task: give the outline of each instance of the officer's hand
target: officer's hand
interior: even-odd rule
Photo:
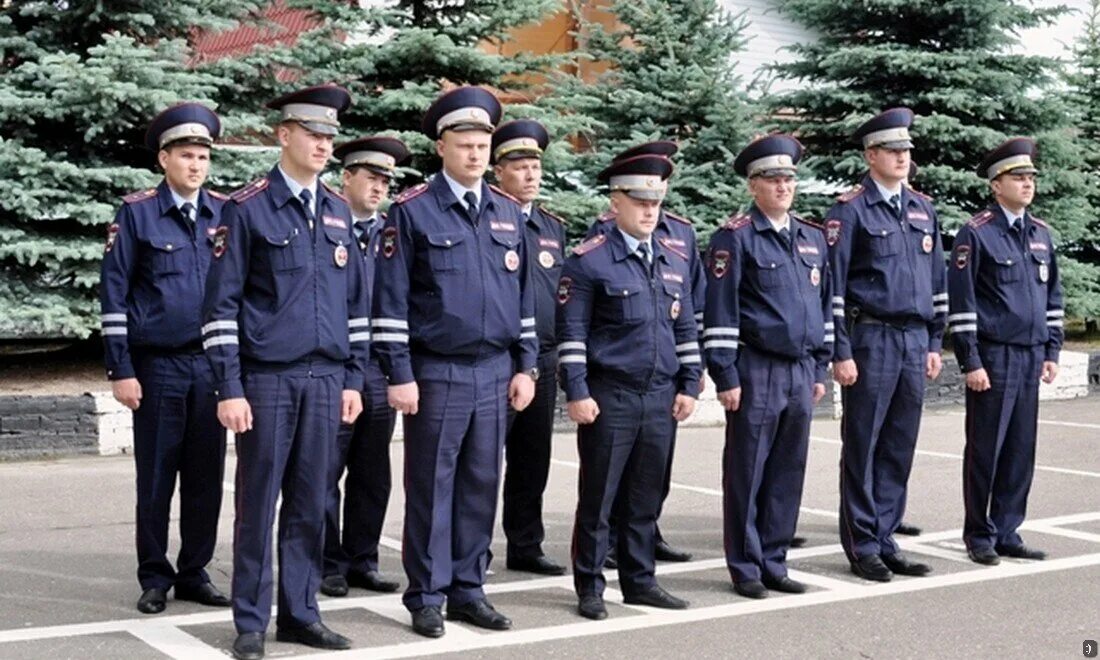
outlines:
[[[733,389],[717,392],[717,398],[725,410],[732,411],[737,411],[740,405],[742,390],[739,386]]]
[[[854,359],[848,359],[834,362],[833,369],[834,379],[842,386],[848,386],[852,385],[857,381],[858,375],[858,370]]]
[[[693,412],[695,407],[696,399],[684,394],[677,394],[675,398],[672,410],[672,415],[676,421],[681,422],[687,419]]]
[[[600,413],[599,407],[595,400],[590,397],[589,398],[573,401],[567,403],[567,411],[569,418],[578,424],[590,424],[594,422]]]
[[[978,392],[982,392],[991,389],[991,383],[987,372],[983,367],[975,370],[971,371],[966,374],[966,384],[969,389]]]
[[[346,424],[352,424],[361,413],[363,409],[362,398],[359,392],[352,390],[342,390],[341,421]]]
[[[113,396],[119,403],[132,410],[138,409],[142,395],[142,389],[140,384],[136,378],[130,378],[113,381],[111,383]]]
[[[220,423],[231,432],[238,434],[251,430],[253,425],[253,419],[250,405],[246,399],[242,397],[219,401],[217,409],[217,417]]]
[[[528,373],[516,373],[510,381],[508,392],[508,398],[514,410],[521,411],[525,409],[533,399],[535,390],[535,382]]]
[[[1044,361],[1042,368],[1042,382],[1049,384],[1055,380],[1059,371],[1059,366],[1056,362]]]
[[[942,368],[942,356],[937,352],[930,352],[927,354],[926,365],[926,375],[928,379],[935,380],[941,372]]]
[[[417,414],[418,410],[419,393],[417,383],[414,381],[408,383],[397,385],[390,385],[387,390],[388,404],[398,412],[411,415]]]
[[[824,383],[815,383],[814,386],[812,396],[812,401],[814,405],[818,404],[825,395],[826,393],[826,387]]]

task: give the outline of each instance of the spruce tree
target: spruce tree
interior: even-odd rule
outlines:
[[[1009,137],[1025,134],[1039,139],[1041,176],[1034,212],[1054,225],[1070,315],[1093,316],[1100,311],[1100,300],[1094,293],[1098,270],[1080,260],[1095,211],[1088,197],[1088,181],[1084,167],[1086,146],[1075,137],[1068,109],[1056,86],[1061,65],[1058,60],[1019,53],[1017,33],[1049,22],[1067,10],[1063,7],[1040,8],[1015,0],[779,0],[780,10],[818,35],[817,41],[796,45],[794,62],[774,66],[775,74],[798,85],[772,100],[780,127],[796,131],[811,155],[806,164],[819,180],[837,187],[853,183],[865,170],[859,147],[848,140],[859,123],[888,107],[908,106],[916,112],[914,160],[919,163],[921,189],[932,195],[948,234],[991,200],[987,182],[975,174],[975,167],[987,151]],[[815,204],[820,214],[832,201],[822,195]]]
[[[1084,160],[1087,165],[1088,186],[1087,193],[1093,208],[1100,208],[1100,0],[1091,0],[1083,16],[1083,31],[1072,47],[1070,65],[1065,78],[1070,92],[1068,100],[1079,139],[1082,143]],[[1092,264],[1100,264],[1100,219],[1094,216],[1087,233],[1088,239],[1082,241],[1082,260]],[[1100,290],[1092,289],[1096,295],[1100,295]]]
[[[582,152],[557,164],[569,173],[560,182],[555,207],[577,221],[573,233],[583,233],[587,226],[607,206],[604,197],[596,194],[596,175],[621,150],[647,140],[673,140],[681,146],[665,207],[692,219],[703,234],[724,221],[746,201],[745,185],[732,174],[731,164],[737,152],[753,137],[752,106],[743,82],[735,72],[733,58],[745,46],[743,18],[725,11],[717,0],[688,0],[672,3],[656,0],[615,0],[608,9],[617,22],[611,28],[585,18],[593,2],[573,2],[571,8],[579,25],[577,57],[607,66],[593,81],[573,73],[557,76],[555,92],[539,102],[573,120]]]
[[[65,3],[5,3],[0,12],[0,176],[0,316],[0,339],[83,338],[98,328],[97,283],[106,225],[110,222],[123,194],[156,182],[154,156],[142,147],[145,125],[155,113],[180,100],[210,101],[216,82],[209,74],[187,69],[186,35],[196,26],[230,25],[225,4],[206,0],[183,0],[171,3],[138,1],[107,3],[90,0],[71,0]],[[250,3],[238,3],[232,10],[249,9]]]

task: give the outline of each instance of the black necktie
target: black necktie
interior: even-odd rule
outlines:
[[[472,220],[477,221],[479,213],[478,201],[477,197],[473,191],[467,191],[464,196],[464,199],[467,205],[467,210]]]
[[[195,208],[193,204],[189,202],[186,202],[180,206],[180,211],[184,218],[193,223],[195,219],[194,212]]]
[[[790,232],[788,227],[783,227],[778,232],[781,240],[785,248],[789,250],[791,247],[791,237]]]
[[[901,212],[900,195],[898,194],[894,194],[889,198],[889,203],[892,208],[895,217],[900,219]]]
[[[298,196],[301,202],[310,227],[312,230],[315,217],[311,207],[312,193],[307,189],[303,189]]]

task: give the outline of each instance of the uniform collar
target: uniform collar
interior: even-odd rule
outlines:
[[[1012,220],[1018,220],[1021,224],[1021,228],[1025,224],[1027,213],[1027,209],[1025,208],[1023,213],[1019,216],[1013,216],[1007,209],[998,203],[995,205],[996,209],[1000,211],[1004,221],[1004,227],[1008,229],[1012,229]]]
[[[166,215],[174,208],[179,208],[185,200],[176,194],[163,178],[156,188],[159,208],[161,215]],[[196,207],[197,212],[196,218],[200,215],[211,216],[213,211],[209,196],[204,188],[200,188],[197,194],[197,198],[193,203]]]
[[[639,245],[643,242],[631,236],[616,226],[610,232],[609,238],[613,248],[614,256],[616,261],[621,261],[636,253]],[[652,233],[645,243],[649,244],[650,252],[654,260],[659,258],[663,258],[663,252],[656,249],[657,242],[653,240]]]
[[[754,229],[758,232],[772,231],[778,233],[779,228],[754,204],[750,206],[750,214],[752,218]],[[791,220],[791,216],[788,211],[786,228],[793,234],[795,229],[794,224]]]
[[[449,178],[442,170],[429,181],[429,190],[433,192],[442,212],[459,203],[454,191],[450,185]],[[489,192],[487,184],[482,181],[478,196],[480,208],[482,212],[493,205],[493,199]],[[465,201],[461,200],[460,206],[465,209]],[[461,188],[464,194],[466,188]]]
[[[868,173],[863,180],[863,187],[867,192],[862,196],[868,206],[878,203],[889,205],[888,199],[893,193],[886,189]],[[900,203],[903,209],[907,206],[911,197],[908,193],[903,181],[898,192],[900,196]]]
[[[272,184],[281,183],[286,195],[283,199],[279,199],[278,194],[276,197],[277,205],[282,206],[292,197],[297,199],[304,187],[290,176],[282,169],[280,164],[276,164],[272,171],[272,175],[269,178]],[[312,197],[312,211],[315,217],[318,215],[323,195],[318,178],[314,180],[313,186],[310,190]],[[273,185],[273,194],[277,186]]]
[[[447,184],[455,199],[464,206],[466,205],[465,196],[468,192],[472,192],[477,199],[479,209],[482,208],[482,190],[480,184],[474,188],[467,188],[448,175],[445,169],[441,169],[440,174]]]

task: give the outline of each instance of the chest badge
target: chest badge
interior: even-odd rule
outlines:
[[[552,268],[554,264],[554,257],[552,253],[546,250],[544,250],[539,252],[538,260],[540,264],[543,268],[548,269]]]
[[[818,267],[814,266],[810,272],[810,280],[811,284],[815,287],[819,286],[821,279],[821,273]]]
[[[678,300],[674,300],[670,307],[670,318],[674,320],[678,319],[680,315],[682,308],[681,302]]]
[[[346,267],[348,260],[348,251],[346,247],[342,245],[338,245],[334,251],[334,261],[336,265],[341,268]]]
[[[229,227],[225,225],[221,225],[215,231],[212,253],[215,258],[220,258],[226,251],[228,246],[227,242],[228,238]]]
[[[1042,283],[1046,283],[1049,278],[1049,266],[1045,263],[1040,263],[1038,267],[1038,272],[1039,278]]]
[[[931,253],[934,247],[934,243],[932,235],[925,235],[922,241],[922,248],[925,253]]]
[[[515,250],[508,250],[504,257],[504,265],[507,270],[514,272],[519,268],[520,262],[518,254]]]

